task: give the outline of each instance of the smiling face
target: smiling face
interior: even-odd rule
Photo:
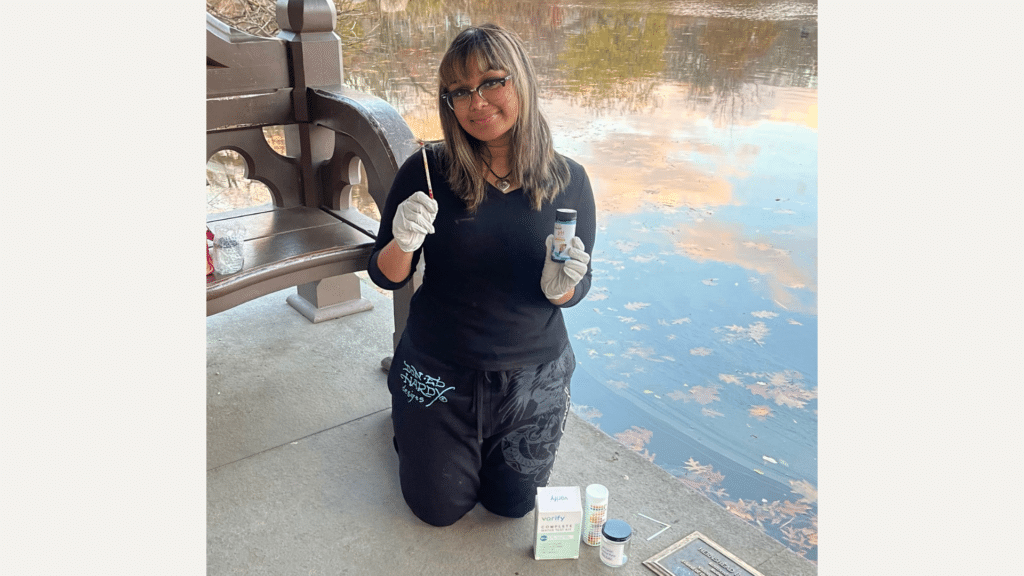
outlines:
[[[456,105],[454,111],[455,116],[463,130],[474,139],[493,145],[509,145],[511,137],[511,130],[519,118],[519,98],[514,86],[516,80],[514,76],[507,81],[503,87],[498,87],[486,93],[486,100],[474,90],[483,83],[508,76],[510,72],[503,70],[480,70],[476,57],[470,57],[463,68],[464,72],[456,81],[446,86],[449,92],[458,89],[471,90],[469,105]]]

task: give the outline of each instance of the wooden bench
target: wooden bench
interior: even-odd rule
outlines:
[[[294,286],[297,291],[286,300],[314,323],[372,308],[368,300],[361,298],[356,271],[365,270],[379,224],[352,207],[352,187],[364,183],[380,211],[400,163],[417,150],[417,140],[396,110],[382,99],[342,86],[341,39],[333,32],[337,15],[332,0],[279,0],[276,7],[280,33],[274,38],[257,37],[238,30],[207,14],[207,159],[222,150],[234,150],[244,159],[247,178],[266,184],[274,201],[270,207],[241,209],[207,216],[208,227],[235,221],[246,228],[243,269],[237,273],[207,277],[207,315],[215,314],[253,299]],[[395,344],[404,328],[413,287],[394,292]],[[284,155],[272,148],[263,127],[280,126],[285,135]],[[367,180],[360,183],[360,161]]]

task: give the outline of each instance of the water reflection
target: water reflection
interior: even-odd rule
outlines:
[[[640,112],[656,106],[655,92],[665,67],[664,53],[667,41],[667,17],[663,15],[622,12],[595,12],[582,19],[570,32],[563,50],[558,53],[558,70],[562,84],[544,83],[548,91],[568,99],[571,105],[589,108],[599,115],[630,112]]]
[[[817,255],[817,2],[787,1],[598,0],[571,4],[559,1],[447,0],[346,2],[337,30],[345,40],[345,83],[383,98],[397,108],[420,139],[440,138],[436,97],[436,66],[448,43],[466,25],[492,21],[515,29],[525,40],[541,79],[541,104],[552,126],[557,149],[585,165],[595,188],[600,231],[594,253],[594,284],[588,299],[565,314],[580,364],[574,377],[575,412],[726,508],[814,561],[817,557]]]
[[[552,125],[558,149],[586,165],[595,188],[600,232],[594,255],[595,275],[592,295],[566,317],[581,360],[573,390],[577,413],[728,509],[811,559],[817,559],[816,416],[816,143],[817,113],[816,4],[804,2],[633,2],[608,0],[571,5],[561,2],[436,1],[409,4],[404,12],[367,11],[356,20],[362,28],[380,31],[364,48],[345,52],[346,82],[386,99],[402,113],[419,138],[440,138],[436,104],[436,66],[448,43],[465,25],[494,21],[516,30],[526,41],[541,79],[542,106]]]

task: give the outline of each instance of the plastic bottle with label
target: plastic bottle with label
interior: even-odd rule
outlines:
[[[606,520],[609,493],[607,488],[600,484],[591,484],[586,487],[583,526],[581,533],[581,540],[586,544],[592,546],[600,546],[602,531]]]

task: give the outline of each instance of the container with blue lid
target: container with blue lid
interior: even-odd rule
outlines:
[[[612,567],[621,567],[628,561],[629,546],[632,530],[630,525],[626,521],[615,519],[609,519],[605,522],[602,532],[602,539],[600,553],[601,560],[606,565]]]

